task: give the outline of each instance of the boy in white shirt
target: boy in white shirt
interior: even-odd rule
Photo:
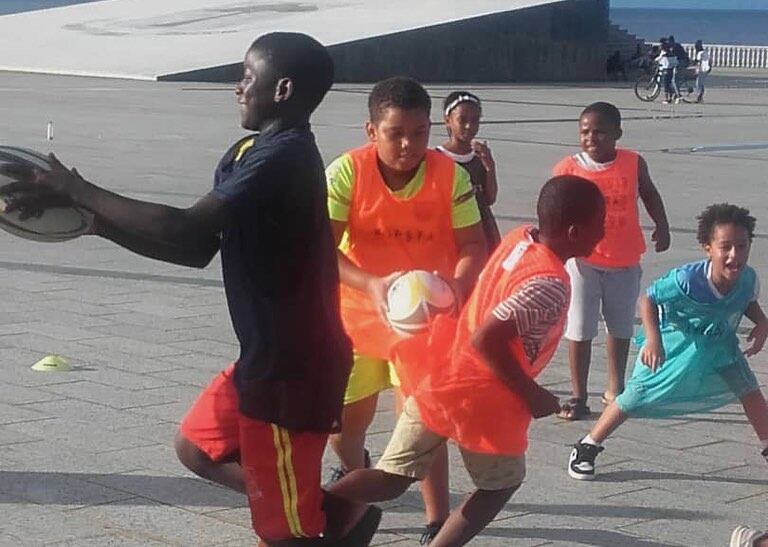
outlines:
[[[703,102],[704,90],[704,81],[711,71],[711,65],[709,52],[703,48],[702,40],[697,40],[695,44],[695,64],[697,77],[696,78],[695,87],[697,94],[696,102],[699,103]]]
[[[668,104],[677,99],[679,94],[674,76],[674,72],[678,65],[678,59],[673,53],[670,45],[666,40],[662,40],[660,46],[660,55],[654,60],[658,65],[661,77],[661,81],[664,85],[665,97],[664,104]]]

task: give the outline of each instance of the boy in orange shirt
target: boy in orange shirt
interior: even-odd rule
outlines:
[[[531,419],[547,416],[561,409],[556,397],[534,381],[553,355],[563,331],[569,299],[569,279],[563,263],[571,257],[588,255],[603,235],[605,205],[600,191],[591,181],[565,175],[548,181],[541,190],[537,208],[539,227],[523,226],[507,234],[491,257],[458,319],[446,316],[437,317],[430,334],[403,340],[397,347],[398,369],[410,394],[391,439],[376,469],[354,471],[330,487],[332,494],[355,501],[393,499],[402,494],[413,481],[424,479],[438,451],[451,439],[459,446],[467,470],[477,488],[450,516],[431,544],[435,547],[465,545],[495,517],[524,480],[528,427]]]
[[[569,420],[578,420],[591,413],[587,403],[587,385],[591,354],[592,339],[596,337],[601,306],[607,332],[606,346],[608,354],[608,387],[601,400],[605,406],[623,391],[629,345],[633,334],[636,303],[639,295],[641,274],[640,259],[646,248],[640,224],[637,203],[639,197],[656,226],[652,236],[657,253],[667,250],[670,244],[669,227],[662,199],[652,181],[645,160],[635,152],[615,147],[622,134],[620,112],[613,104],[598,102],[585,107],[579,119],[579,136],[582,152],[562,159],[553,169],[553,176],[573,175],[587,179],[598,185],[606,200],[606,219],[605,236],[590,255],[569,261],[566,267],[571,278],[572,294],[565,337],[569,342],[569,363],[573,396],[563,407],[559,417]]]
[[[417,269],[437,272],[453,287],[459,302],[469,293],[486,258],[484,234],[476,202],[472,197],[470,175],[446,156],[428,148],[431,99],[419,82],[406,78],[396,77],[379,82],[371,91],[368,102],[370,119],[365,125],[369,144],[343,154],[327,167],[329,212],[336,241],[340,246],[338,256],[341,285],[341,312],[345,328],[352,340],[355,354],[345,398],[341,433],[331,437],[331,443],[343,466],[335,478],[350,470],[367,466],[364,444],[366,430],[374,418],[378,392],[399,383],[389,366],[390,346],[399,339],[383,318],[388,285],[402,272]],[[449,513],[447,452],[443,450],[422,490],[425,502],[427,527],[421,541],[428,543]]]

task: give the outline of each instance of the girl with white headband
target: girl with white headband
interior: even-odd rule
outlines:
[[[439,151],[448,156],[469,172],[475,196],[477,200],[489,253],[497,246],[500,240],[500,233],[490,207],[496,200],[498,189],[494,159],[486,142],[474,140],[479,130],[481,114],[481,100],[473,94],[465,91],[454,91],[445,98],[443,111],[448,137],[444,144],[437,147]]]

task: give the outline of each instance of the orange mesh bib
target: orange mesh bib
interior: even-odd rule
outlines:
[[[527,432],[531,417],[525,402],[503,384],[474,349],[471,342],[472,335],[499,304],[532,279],[543,276],[559,278],[566,287],[570,287],[568,276],[559,258],[544,245],[534,242],[529,235],[529,225],[508,233],[490,258],[470,298],[458,319],[441,315],[437,318],[429,335],[404,340],[395,347],[395,363],[404,391],[413,395],[420,409],[423,421],[434,432],[452,439],[461,446],[475,452],[514,455],[523,454],[527,447]],[[509,343],[510,352],[530,377],[535,378],[548,363],[556,349],[564,328],[566,314],[564,309],[560,320],[549,332],[533,363],[527,357],[520,337]]]
[[[598,266],[618,268],[637,266],[646,248],[644,237],[641,229],[638,208],[638,170],[639,156],[634,152],[618,148],[616,158],[611,166],[603,171],[589,171],[580,166],[572,156],[567,157],[555,166],[553,175],[575,175],[591,181],[597,185],[605,198],[606,205],[605,236],[598,244],[591,255],[585,259],[588,263]]]
[[[375,145],[369,144],[350,152],[355,172],[348,224],[348,247],[344,254],[355,264],[364,270],[378,276],[383,276],[393,272],[420,269],[437,272],[448,278],[453,276],[458,256],[452,224],[452,200],[455,163],[439,152],[427,149],[424,181],[422,187],[412,197],[401,199],[393,195],[380,174]],[[366,356],[389,359],[391,345],[400,338],[383,322],[368,295],[342,284],[341,289],[341,312],[345,328],[352,340],[356,352]]]

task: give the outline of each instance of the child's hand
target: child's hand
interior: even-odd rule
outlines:
[[[532,416],[536,419],[541,418],[560,412],[562,408],[557,397],[549,391],[539,386],[538,389],[527,398],[527,403]]]
[[[761,351],[768,336],[768,321],[761,321],[754,326],[747,338],[747,342],[752,342],[752,344],[743,352],[745,356],[749,357],[754,355]]]
[[[453,293],[455,300],[455,308],[454,312],[457,313],[461,306],[464,301],[465,297],[464,291],[460,280],[456,278],[450,278],[442,276],[438,271],[433,271],[432,273],[437,276],[441,278],[449,287]]]
[[[378,311],[382,320],[387,323],[386,315],[388,309],[387,298],[387,294],[390,284],[403,274],[403,272],[398,271],[383,277],[371,277],[368,283],[367,292],[372,300],[374,305]]]
[[[661,367],[665,360],[665,355],[663,347],[660,341],[656,339],[647,339],[640,352],[640,358],[642,363],[654,372]]]
[[[670,246],[671,237],[668,226],[658,227],[652,232],[651,239],[655,244],[655,252],[661,252],[666,251]]]
[[[493,159],[491,151],[487,144],[487,141],[472,141],[472,148],[481,161],[483,166],[487,172],[495,172],[495,160]]]

